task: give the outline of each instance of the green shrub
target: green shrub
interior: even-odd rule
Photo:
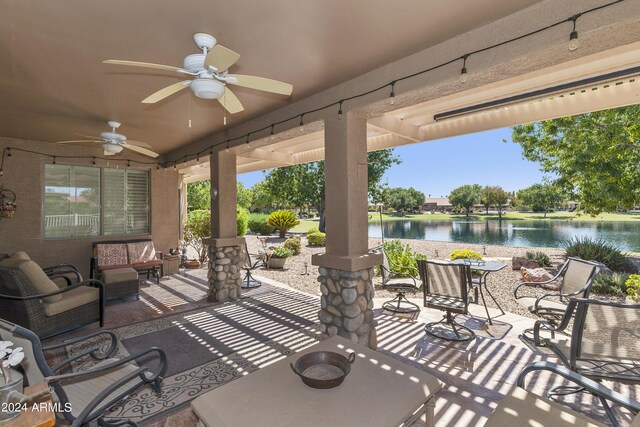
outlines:
[[[416,252],[407,244],[403,245],[400,240],[394,239],[396,240],[386,241],[383,245],[384,250],[390,262],[390,268],[393,273],[416,275],[417,265],[417,259],[427,259],[425,255]],[[407,267],[414,267],[412,268],[401,268],[402,266]]]
[[[311,234],[314,234],[319,232],[319,229],[316,227],[314,227],[307,231],[307,236]]]
[[[312,233],[307,235],[308,242],[309,246],[318,247],[324,247],[326,243],[326,234],[318,231],[319,232]]]
[[[592,291],[599,294],[611,294],[621,296],[627,295],[627,287],[626,282],[629,277],[629,274],[619,274],[616,273],[612,274],[598,274],[595,278],[592,287]]]
[[[290,257],[294,255],[294,253],[291,249],[284,247],[278,247],[271,251],[270,253],[270,257],[277,258],[286,258]]]
[[[253,232],[260,235],[270,235],[275,231],[275,227],[271,226],[267,222],[269,216],[266,214],[259,214],[255,213],[249,215],[248,228]]]
[[[537,261],[540,266],[543,267],[550,267],[551,265],[550,258],[544,253],[540,251],[530,252],[532,251],[527,251],[526,254],[526,258],[529,259]]]
[[[286,231],[290,229],[299,224],[298,220],[293,212],[288,210],[281,210],[279,211],[275,211],[270,214],[268,218],[268,224],[274,227],[279,231],[279,237],[284,239]]]
[[[628,277],[625,283],[626,287],[626,293],[632,300],[636,302],[640,302],[640,274],[633,274]]]
[[[589,237],[577,237],[565,243],[566,257],[576,257],[585,260],[594,260],[602,263],[615,272],[631,272],[633,267],[627,255],[623,253],[616,247],[600,239],[593,239]]]
[[[249,218],[249,212],[246,208],[238,207],[237,212],[237,236],[240,237],[245,235],[247,229]]]
[[[472,250],[460,249],[462,250],[455,250],[451,252],[450,256],[450,260],[452,261],[458,259],[467,259],[482,260],[482,255],[476,251]]]
[[[202,239],[211,235],[211,215],[210,210],[194,210],[187,213],[187,221],[184,227],[184,232],[183,237],[186,245],[192,247],[198,253],[199,261],[202,263],[206,262],[208,258],[208,246],[202,243]]]
[[[296,236],[289,238],[284,242],[284,247],[289,249],[292,250],[294,255],[296,255],[300,253],[301,249],[301,241],[300,237]]]

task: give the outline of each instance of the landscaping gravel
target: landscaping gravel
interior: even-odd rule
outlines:
[[[548,248],[530,248],[432,241],[414,240],[401,240],[403,244],[407,244],[415,251],[426,255],[428,259],[448,259],[451,252],[457,249],[471,249],[483,254],[484,259],[502,261],[506,263],[507,267],[500,271],[491,273],[487,276],[487,285],[499,304],[505,311],[529,317],[535,317],[516,302],[513,296],[513,289],[520,281],[520,272],[511,270],[511,259],[515,256],[525,256],[527,251],[541,251],[550,257],[552,266],[549,270],[553,273],[564,261],[564,250]],[[317,267],[311,264],[311,258],[313,254],[322,253],[326,250],[322,247],[316,248],[307,246],[306,236],[302,235],[302,249],[300,254],[287,259],[284,269],[280,270],[263,268],[254,271],[255,275],[263,276],[285,284],[291,287],[315,295],[320,295]],[[246,235],[250,253],[257,254],[262,247],[256,235]],[[374,280],[376,291],[375,296],[381,298],[393,298],[393,293],[381,289],[381,281],[379,277]],[[276,247],[282,245],[285,239],[270,237],[267,240],[267,247]],[[381,244],[381,238],[369,238],[369,247],[373,248]],[[539,295],[549,291],[530,289],[526,293],[530,295]],[[492,300],[487,296],[487,302],[489,306],[496,307]]]

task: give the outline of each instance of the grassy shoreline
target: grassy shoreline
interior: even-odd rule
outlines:
[[[503,214],[501,219],[513,221],[522,220],[574,221],[595,222],[605,221],[620,222],[631,222],[640,221],[640,214],[636,213],[604,213],[595,217],[582,214],[582,215],[572,212],[552,212],[547,214],[546,219],[543,213],[523,212],[508,212]],[[463,214],[430,214],[426,213],[414,214],[382,213],[382,221],[403,220],[465,220],[469,219],[476,220],[499,220],[500,218],[497,214],[493,213],[488,214],[482,213],[477,213],[471,214],[468,218]],[[379,213],[375,212],[368,212],[371,217],[370,222],[379,222]]]

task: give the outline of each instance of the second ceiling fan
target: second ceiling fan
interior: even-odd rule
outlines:
[[[144,99],[141,103],[155,103],[185,88],[189,87],[196,96],[205,99],[217,99],[229,113],[234,114],[244,110],[242,103],[226,85],[230,84],[283,95],[290,95],[293,89],[292,85],[275,80],[256,76],[235,74],[228,74],[228,68],[237,62],[240,57],[239,54],[223,46],[217,44],[217,40],[211,35],[203,33],[197,33],[193,37],[196,44],[202,51],[202,53],[192,54],[184,58],[182,68],[166,65],[124,60],[105,60],[103,63],[165,70],[193,76],[196,78],[175,83],[156,92]]]

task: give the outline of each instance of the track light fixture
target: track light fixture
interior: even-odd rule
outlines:
[[[342,107],[343,101],[342,99],[339,103],[339,107],[338,116],[337,114],[338,119],[342,119],[343,115]]]
[[[250,142],[250,134],[252,133],[248,133],[246,137],[246,139],[245,144],[249,144]]]
[[[12,157],[12,155],[9,147],[7,150],[7,157]]]
[[[226,144],[226,152],[229,152],[229,141],[230,143],[229,139],[227,139]]]
[[[95,165],[96,165],[96,159],[97,158],[93,157],[92,164]]]
[[[304,130],[304,122],[303,120],[304,114],[303,112],[300,116],[300,121],[299,126],[300,132],[303,132]]]
[[[55,166],[56,162],[56,156],[53,156],[53,162],[52,162]]]

